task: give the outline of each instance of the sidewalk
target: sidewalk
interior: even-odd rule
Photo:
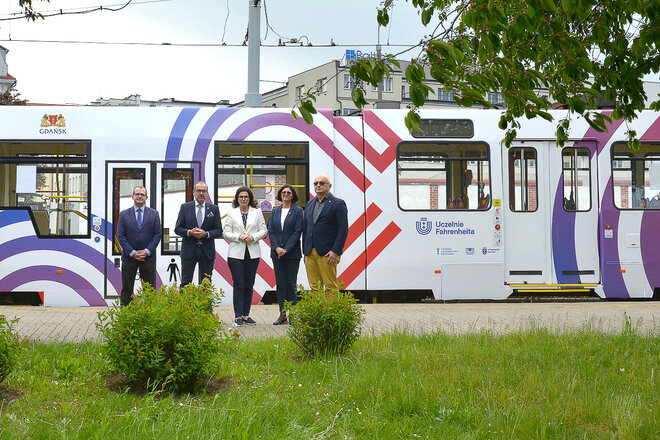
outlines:
[[[656,336],[660,333],[660,302],[598,302],[583,302],[555,303],[462,303],[438,304],[364,304],[365,317],[363,335],[378,335],[398,330],[403,330],[418,334],[441,331],[459,333],[488,330],[498,333],[514,331],[531,323],[545,328],[570,330],[586,326],[604,332],[619,332],[624,328],[627,317],[643,336],[651,333]],[[42,307],[0,306],[0,314],[9,319],[20,319],[14,327],[20,336],[34,341],[51,342],[79,342],[85,340],[99,340],[99,334],[95,325],[98,321],[97,314],[105,307]],[[277,326],[272,325],[278,315],[277,305],[259,305],[253,307],[251,315],[258,323],[254,326],[244,326],[238,330],[243,338],[277,337],[286,335],[289,325]],[[231,323],[233,319],[233,306],[217,306],[214,311],[224,323]]]

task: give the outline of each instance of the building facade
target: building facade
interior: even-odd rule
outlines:
[[[348,115],[358,111],[350,96],[355,85],[350,73],[350,65],[342,63],[338,60],[334,60],[290,77],[287,85],[262,94],[262,107],[273,107],[292,108],[308,91],[317,91],[315,106],[319,108],[326,108],[334,110],[337,114]],[[380,99],[378,88],[368,85],[365,89],[365,98],[368,104],[364,108],[387,108],[394,109],[405,108],[412,103],[410,96],[410,86],[405,77],[405,71],[410,62],[399,59],[400,67],[394,67],[390,76],[382,81]],[[430,94],[423,108],[432,108],[455,107],[454,91],[444,89],[443,85],[432,78],[428,71],[426,84],[434,90],[434,94]],[[501,93],[494,92],[489,94],[488,100],[495,105],[504,105]],[[539,89],[536,93],[548,95],[547,90]],[[230,106],[243,107],[245,102],[239,102]]]
[[[0,46],[0,94],[5,92],[16,84],[16,79],[8,73],[8,65],[6,60],[6,56],[9,50],[2,46]]]
[[[99,98],[88,105],[93,106],[115,106],[138,107],[226,107],[230,104],[228,100],[222,100],[218,102],[210,102],[188,101],[179,100],[172,98],[164,98],[155,101],[142,99],[140,94],[134,94],[124,98]]]

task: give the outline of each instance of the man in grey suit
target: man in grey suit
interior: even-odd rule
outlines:
[[[117,238],[122,248],[122,289],[120,295],[120,302],[122,306],[128,305],[132,299],[135,279],[138,268],[142,282],[147,282],[156,288],[156,248],[161,240],[162,232],[160,219],[157,211],[146,206],[146,201],[148,197],[145,187],[137,185],[133,190],[132,198],[135,205],[125,210],[120,213],[117,228]]]
[[[207,202],[208,186],[205,182],[200,181],[195,184],[194,195],[195,200],[182,204],[175,226],[175,233],[183,238],[180,255],[182,264],[181,277],[181,287],[191,283],[195,267],[199,263],[199,276],[198,280],[200,284],[205,277],[211,279],[215,256],[215,246],[214,239],[222,237],[222,229],[220,213],[218,206]]]

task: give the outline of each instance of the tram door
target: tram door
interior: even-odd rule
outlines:
[[[309,189],[308,153],[309,147],[306,142],[225,142],[217,141],[215,145],[216,153],[216,198],[223,219],[232,207],[232,202],[238,188],[244,186],[251,189],[267,223],[269,222],[273,207],[278,206],[281,202],[276,199],[277,190],[286,183],[293,187],[298,197],[297,204],[304,208],[308,199]],[[265,292],[262,299],[257,293],[253,298],[253,304],[263,301],[265,303],[276,303],[274,270],[269,266],[270,258],[269,239],[262,241],[261,247],[262,261],[258,269],[255,287],[256,292]],[[306,284],[304,265],[299,267],[298,284]]]
[[[513,144],[509,149],[502,148],[503,180],[504,244],[505,262],[505,283],[519,283],[546,284],[552,282],[551,269],[551,245],[550,240],[551,218],[551,208],[548,203],[550,191],[549,186],[547,142],[526,142],[522,141]]]
[[[123,210],[133,206],[132,192],[136,186],[146,186],[148,197],[146,205],[159,212],[162,228],[161,242],[157,249],[156,261],[157,267],[157,279],[166,284],[179,283],[181,263],[179,257],[181,238],[174,233],[175,224],[181,204],[193,199],[194,184],[199,178],[200,163],[196,162],[150,162],[107,162],[106,167],[106,221],[106,267],[106,278],[105,295],[110,298],[118,296],[121,288],[121,247],[116,237],[119,213]]]
[[[597,175],[594,154],[596,144],[592,142],[570,143],[560,150],[554,141],[518,141],[508,149],[503,149],[504,214],[505,283],[512,284],[569,285],[599,282],[597,227],[598,220]]]

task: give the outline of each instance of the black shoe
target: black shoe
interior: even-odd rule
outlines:
[[[275,325],[279,325],[286,324],[288,323],[286,314],[285,313],[281,313],[277,320],[272,324]]]
[[[248,318],[243,318],[243,323],[249,325],[256,325],[256,321],[255,321],[250,317],[246,317]]]
[[[241,317],[237,318],[236,318],[234,323],[233,324],[234,327],[238,327],[243,326],[244,322],[243,318]]]

